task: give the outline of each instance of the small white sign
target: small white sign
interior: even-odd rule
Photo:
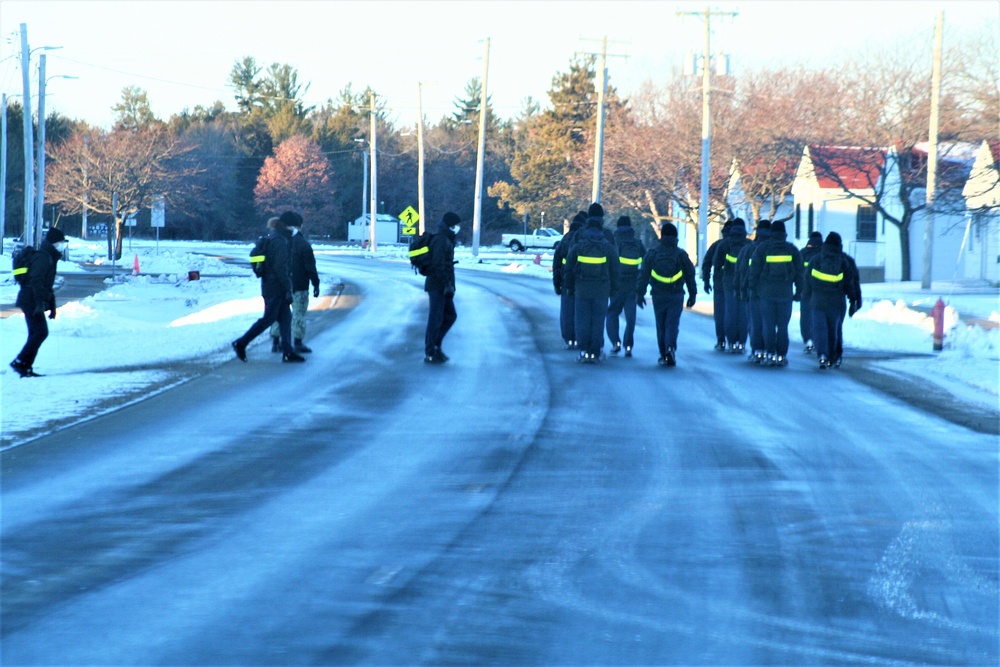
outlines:
[[[130,214],[130,215],[126,217],[124,224],[127,227],[135,227],[137,224],[136,218],[134,214]]]
[[[155,198],[153,204],[151,211],[151,226],[155,228],[165,227],[165,197],[161,195]]]

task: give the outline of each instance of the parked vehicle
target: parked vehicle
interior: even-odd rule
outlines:
[[[551,228],[541,228],[533,230],[527,234],[522,233],[518,234],[502,234],[501,239],[502,244],[509,247],[513,251],[518,252],[530,247],[553,249],[559,242],[563,238],[563,234]]]

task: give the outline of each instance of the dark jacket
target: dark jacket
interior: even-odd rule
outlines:
[[[736,288],[737,265],[740,253],[750,242],[746,235],[745,229],[742,225],[736,224],[727,229],[724,236],[719,242],[712,260],[715,273],[716,287],[720,282],[720,275],[723,288],[729,290]]]
[[[808,277],[809,269],[809,263],[814,256],[818,255],[824,242],[811,240],[799,251],[803,262],[803,267],[806,277]]]
[[[633,290],[636,284],[642,259],[645,255],[647,250],[642,242],[636,239],[634,227],[624,226],[617,229],[613,234],[616,248],[619,258],[619,286],[617,291]],[[638,260],[622,257],[622,246],[625,242],[631,245],[638,245]]]
[[[572,246],[573,241],[578,230],[582,228],[582,222],[575,221],[571,223],[568,231],[558,243],[554,252],[553,259],[553,285],[557,294],[561,294],[565,281],[565,267],[569,251]]]
[[[310,283],[315,287],[319,288],[320,280],[317,270],[314,252],[309,241],[299,232],[291,237],[291,279],[293,291],[303,291],[308,290]]]
[[[265,300],[284,298],[291,299],[292,288],[291,277],[291,269],[290,236],[288,230],[271,230],[265,240],[264,259],[264,273],[261,279],[261,292]]]
[[[618,290],[619,278],[619,258],[613,244],[607,240],[603,229],[594,223],[595,218],[589,218],[586,228],[578,231],[567,258],[565,284],[570,293],[583,298],[608,298]],[[591,251],[587,248],[593,245],[597,250]]]
[[[444,222],[440,221],[428,244],[431,256],[431,263],[426,276],[424,288],[425,292],[436,292],[448,295],[453,295],[456,289],[454,266],[454,249],[455,235]]]
[[[27,282],[20,287],[16,300],[15,305],[28,314],[40,314],[46,311],[55,309],[56,305],[53,287],[56,275],[57,262],[62,256],[47,239],[43,239],[38,249],[31,257],[28,265]]]
[[[797,247],[786,240],[786,233],[772,231],[768,241],[762,243],[754,250],[749,267],[749,289],[762,299],[790,299],[802,293],[803,270],[801,256]]]
[[[714,265],[714,261],[719,246],[723,239],[721,238],[711,244],[705,254],[701,266],[701,278],[706,287],[718,286],[719,282],[719,272],[716,268],[715,275],[715,282],[710,284],[711,275]],[[727,233],[725,228],[723,234]]]
[[[637,297],[644,298],[648,286],[654,300],[659,296],[665,296],[683,292],[686,285],[689,298],[693,298],[697,293],[696,271],[687,253],[678,247],[678,238],[674,236],[662,236],[658,245],[654,248],[648,251],[642,262],[636,285]],[[668,255],[680,269],[682,273],[681,277],[671,276],[653,276],[653,270],[658,261],[658,255]]]
[[[813,308],[824,310],[834,310],[843,307],[845,297],[852,303],[857,303],[860,307],[861,297],[859,274],[853,258],[842,252],[841,245],[824,242],[810,263],[810,269],[806,271],[802,297],[803,301],[808,301]]]
[[[734,286],[737,292],[738,298],[744,301],[749,301],[753,295],[755,299],[757,294],[751,294],[749,283],[749,267],[754,253],[759,246],[770,238],[770,229],[757,229],[754,240],[746,244],[741,250],[737,260]]]

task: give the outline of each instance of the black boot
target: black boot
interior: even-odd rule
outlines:
[[[300,355],[293,351],[294,352],[284,353],[282,359],[282,363],[299,362],[303,362],[307,360]]]
[[[280,341],[279,337],[272,337],[272,344],[271,353],[277,353],[281,352]]]
[[[311,353],[312,349],[306,346],[302,341],[302,339],[294,339],[294,351],[301,354],[306,353]]]

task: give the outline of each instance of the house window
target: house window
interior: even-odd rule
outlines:
[[[808,209],[808,214],[807,218],[808,222],[808,231],[810,236],[814,230],[814,208],[812,203],[810,203]]]
[[[801,238],[801,205],[797,204],[795,206],[795,238]]]
[[[866,205],[858,206],[857,215],[857,235],[856,237],[858,241],[875,241],[877,234],[877,227],[876,212],[874,207]]]

